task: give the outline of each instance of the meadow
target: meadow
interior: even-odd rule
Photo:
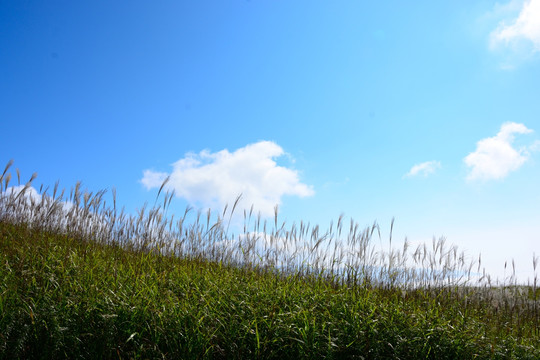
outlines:
[[[382,239],[378,224],[363,226],[342,216],[325,229],[309,223],[288,224],[280,221],[277,207],[272,220],[264,220],[253,211],[238,211],[236,202],[218,213],[187,210],[180,217],[167,213],[174,194],[165,192],[164,182],[153,206],[144,205],[134,216],[117,207],[114,188],[109,199],[105,191],[90,192],[77,183],[69,192],[56,186],[33,188],[34,175],[28,182],[21,182],[18,169],[13,176],[11,161],[0,176],[0,359],[110,359],[472,359],[540,359],[539,309],[540,297],[536,276],[526,284],[517,283],[509,263],[508,278],[494,281],[482,268],[481,257],[470,257],[442,239],[415,247],[392,239],[392,222],[389,239]],[[240,217],[243,224],[238,234],[233,234],[234,222]],[[539,259],[532,257],[535,270]]]

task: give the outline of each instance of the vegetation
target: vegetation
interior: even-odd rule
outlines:
[[[527,286],[520,284],[511,276],[502,283],[497,283],[481,270],[480,260],[472,261],[454,247],[447,247],[443,239],[411,249],[406,240],[402,248],[393,248],[390,235],[388,250],[382,250],[378,225],[374,224],[364,229],[352,221],[347,227],[342,216],[325,231],[305,223],[288,225],[279,222],[277,213],[271,224],[245,211],[243,233],[236,236],[228,233],[236,206],[217,215],[186,212],[180,220],[165,216],[173,194],[164,193],[161,206],[141,209],[136,217],[117,210],[114,192],[111,206],[107,206],[103,192],[88,193],[78,183],[67,196],[55,186],[51,192],[41,186],[39,193],[34,192],[30,182],[21,186],[17,170],[18,185],[10,187],[10,162],[0,178],[0,359],[113,358],[251,359],[346,358],[369,359],[540,359],[539,312],[539,292],[535,279]]]

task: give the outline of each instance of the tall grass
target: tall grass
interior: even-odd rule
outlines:
[[[108,204],[105,191],[89,192],[78,183],[68,192],[59,189],[57,184],[51,189],[41,186],[37,193],[32,186],[35,176],[23,185],[17,169],[17,184],[11,187],[10,161],[0,177],[0,219],[1,281],[0,358],[96,357],[191,358],[435,358],[540,358],[537,277],[528,285],[518,284],[514,273],[501,282],[492,280],[481,266],[481,259],[470,259],[454,246],[448,246],[444,238],[412,248],[406,240],[398,248],[393,244],[391,223],[389,240],[382,242],[379,225],[364,227],[341,216],[325,230],[309,223],[289,224],[279,221],[277,207],[272,221],[263,219],[252,210],[243,212],[243,231],[235,236],[229,229],[239,200],[219,213],[186,211],[178,218],[166,214],[174,194],[159,190],[154,207],[144,205],[135,216],[118,209],[114,190]],[[534,257],[533,264],[536,269],[538,258]]]

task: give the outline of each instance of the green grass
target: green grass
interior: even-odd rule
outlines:
[[[518,285],[510,279],[504,284],[496,284],[487,276],[474,276],[480,264],[467,263],[454,247],[446,248],[442,239],[429,247],[381,251],[369,241],[377,231],[376,225],[361,230],[353,222],[345,233],[342,219],[323,234],[319,229],[305,224],[286,226],[275,219],[271,225],[245,215],[246,231],[242,236],[227,235],[228,221],[218,218],[197,216],[190,223],[187,216],[175,222],[164,217],[165,207],[143,211],[134,218],[105,206],[102,193],[84,195],[76,185],[68,199],[75,205],[70,208],[61,208],[62,195],[45,196],[32,204],[27,196],[10,193],[4,172],[0,196],[0,359],[108,358],[173,359],[301,359],[540,359],[540,340],[538,323],[539,295],[535,280],[531,286]],[[336,247],[337,239],[342,239],[354,257]],[[164,204],[170,201],[170,195],[165,194]]]

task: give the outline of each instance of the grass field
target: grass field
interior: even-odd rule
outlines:
[[[165,215],[173,194],[158,194],[159,206],[144,208],[134,217],[117,209],[113,194],[111,204],[107,205],[104,192],[90,193],[76,186],[67,194],[56,186],[51,189],[41,188],[38,195],[32,191],[31,182],[10,187],[11,176],[9,163],[0,180],[0,359],[102,358],[179,359],[300,359],[540,359],[539,312],[539,292],[536,278],[529,284],[518,284],[511,275],[502,283],[496,282],[483,272],[480,260],[470,259],[442,239],[411,249],[406,241],[400,247],[381,245],[379,227],[375,224],[365,228],[341,218],[325,230],[307,223],[287,225],[278,221],[278,213],[270,223],[249,212],[244,214],[244,229],[240,235],[230,235],[229,226],[236,206],[218,213],[192,214],[188,211],[178,219]]]

